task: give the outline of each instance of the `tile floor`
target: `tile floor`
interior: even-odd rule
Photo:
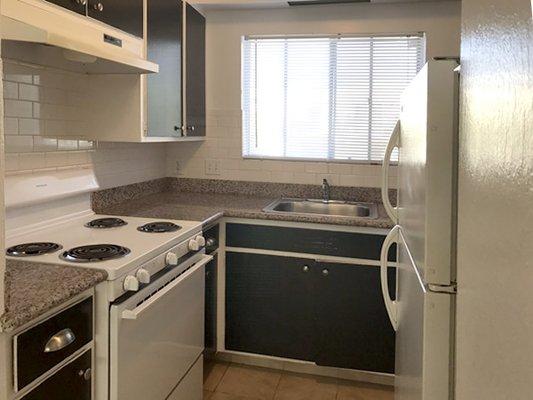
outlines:
[[[331,378],[319,377],[241,365],[208,361],[204,366],[204,400],[394,400],[394,392],[391,387],[347,381]]]

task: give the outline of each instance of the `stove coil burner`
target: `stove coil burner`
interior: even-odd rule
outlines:
[[[77,247],[64,252],[62,254],[60,258],[66,261],[80,263],[100,262],[124,257],[130,253],[130,249],[122,246],[110,244],[99,244],[95,245],[90,245]]]
[[[104,229],[119,227],[127,225],[127,222],[119,218],[103,218],[99,219],[96,219],[91,221],[86,224],[84,225],[89,228]]]
[[[158,233],[175,232],[181,229],[181,227],[173,223],[169,222],[152,222],[137,228],[138,231],[150,233]]]
[[[48,242],[37,242],[35,243],[29,243],[19,244],[11,247],[6,250],[6,254],[9,256],[18,257],[25,257],[38,256],[46,254],[55,252],[63,248],[59,244]]]

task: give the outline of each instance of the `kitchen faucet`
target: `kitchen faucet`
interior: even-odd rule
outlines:
[[[327,203],[330,201],[331,189],[330,185],[327,180],[328,179],[323,179],[322,188],[323,203]]]

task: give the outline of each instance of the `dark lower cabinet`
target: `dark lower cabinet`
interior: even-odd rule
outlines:
[[[61,7],[80,14],[82,15],[86,15],[86,6],[87,2],[83,0],[46,0],[50,3],[55,4]]]
[[[88,0],[88,16],[112,26],[123,31],[138,37],[143,37],[143,0]]]
[[[205,266],[205,355],[210,356],[216,353],[217,341],[216,343],[217,325],[217,268],[218,256],[216,253],[213,259]]]
[[[389,322],[381,292],[379,266],[321,263],[307,259],[229,252],[226,256],[226,349],[315,362],[319,365],[377,372],[393,373],[395,356],[395,334]],[[395,288],[395,271],[392,267],[389,272],[390,287]]]
[[[231,350],[310,361],[314,359],[316,334],[314,330],[313,305],[313,286],[312,267],[306,259],[275,257],[266,255],[235,253],[226,253],[226,349]]]
[[[394,373],[395,355],[395,333],[391,326],[385,307],[381,292],[379,267],[374,266],[319,263],[317,269],[316,303],[315,308],[316,315],[317,351],[315,361],[318,365],[388,373]],[[389,288],[395,288],[395,271],[392,267],[389,271]]]
[[[21,399],[22,400],[91,400],[92,396],[91,369],[91,350],[89,350],[80,357],[68,364],[42,383],[35,389]]]

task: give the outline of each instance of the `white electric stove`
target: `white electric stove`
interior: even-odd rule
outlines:
[[[107,282],[97,285],[95,300],[96,356],[94,380],[94,400],[163,400],[169,398],[195,400],[202,398],[202,353],[204,349],[204,319],[205,265],[213,258],[205,254],[205,240],[202,234],[202,222],[101,215],[94,214],[90,209],[90,192],[99,189],[92,171],[78,171],[59,174],[6,178],[6,257],[33,262],[103,270],[107,272]]]

